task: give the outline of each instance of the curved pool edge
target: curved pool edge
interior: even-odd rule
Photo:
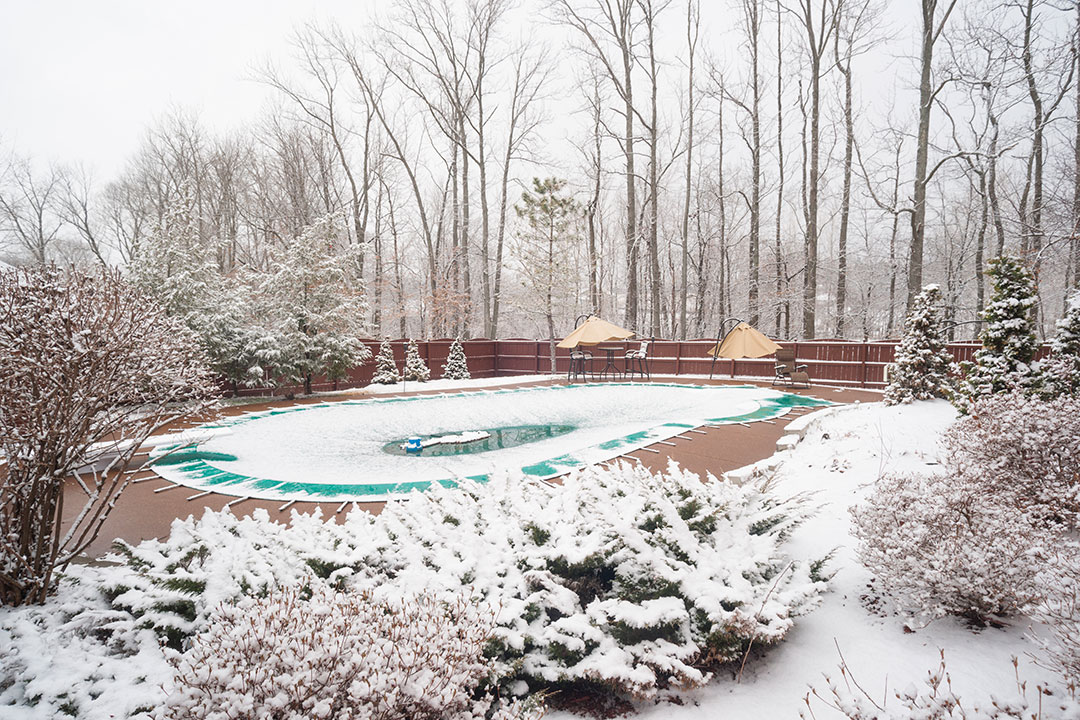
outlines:
[[[176,463],[158,464],[163,457],[174,452],[197,452],[202,440],[187,440],[180,444],[159,443],[151,457],[150,469],[164,479],[198,492],[210,492],[233,497],[288,502],[313,502],[346,503],[381,502],[406,497],[413,492],[426,490],[435,483],[454,488],[463,479],[484,483],[491,474],[452,476],[440,479],[399,482],[318,483],[257,477],[234,472],[215,466],[202,457]],[[518,468],[506,468],[506,472],[519,472],[524,476],[546,481],[588,466],[613,460],[699,427],[710,425],[746,424],[781,417],[795,407],[826,407],[836,404],[826,400],[753,385],[723,385],[724,389],[749,389],[774,391],[779,397],[749,400],[759,405],[754,411],[733,416],[669,421]],[[362,398],[297,405],[250,412],[201,425],[193,430],[218,431],[262,418],[332,406],[411,402],[428,399],[528,392],[557,392],[568,388],[657,387],[715,389],[719,386],[681,383],[660,383],[610,382],[515,388],[466,390],[407,396]],[[187,430],[188,439],[194,431]]]

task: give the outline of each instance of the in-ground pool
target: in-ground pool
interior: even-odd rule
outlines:
[[[463,477],[483,481],[493,473],[507,470],[546,479],[669,438],[699,425],[747,422],[781,416],[792,407],[824,406],[826,401],[753,386],[706,386],[658,383],[601,383],[596,384],[453,392],[436,395],[348,400],[254,412],[202,426],[195,434],[186,433],[182,442],[158,445],[154,469],[164,478],[199,490],[270,499],[335,502],[383,500],[439,483],[450,487]],[[399,448],[410,437],[431,438],[479,431],[490,435],[482,440],[430,447],[415,455]]]

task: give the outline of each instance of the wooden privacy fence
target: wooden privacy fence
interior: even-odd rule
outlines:
[[[813,383],[858,387],[881,388],[885,386],[885,367],[893,361],[898,341],[860,342],[834,340],[780,342],[786,348],[794,348],[798,362],[806,366]],[[549,342],[530,339],[475,339],[462,342],[471,375],[476,378],[550,373]],[[650,371],[653,375],[708,376],[713,359],[705,353],[716,343],[715,339],[684,340],[655,340],[648,349]],[[768,356],[760,359],[716,360],[715,377],[735,377],[768,380],[774,376],[774,359]],[[349,371],[346,378],[334,383],[322,377],[313,378],[313,391],[324,391],[364,386],[371,382],[375,366],[373,360]],[[432,379],[440,378],[453,339],[417,341],[420,354],[432,372]],[[256,396],[300,393],[300,387],[240,388],[240,396]],[[979,346],[978,342],[950,343],[948,349],[958,361],[970,360]],[[556,373],[565,375],[569,369],[570,351],[556,348]],[[399,370],[403,367],[407,340],[391,340]],[[592,368],[598,372],[605,364],[604,352],[595,351]],[[631,340],[604,344],[619,346],[628,350],[638,348],[640,341]],[[376,355],[380,340],[365,341]],[[617,364],[623,368],[622,352],[617,354]],[[1040,348],[1039,357],[1047,355],[1048,346]]]

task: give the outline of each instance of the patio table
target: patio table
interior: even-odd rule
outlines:
[[[602,381],[606,373],[610,370],[613,374],[622,374],[615,362],[615,357],[616,353],[624,352],[624,348],[617,346],[601,346],[596,349],[606,352],[607,361],[605,366],[599,374]]]

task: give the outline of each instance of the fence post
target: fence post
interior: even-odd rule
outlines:
[[[680,375],[680,368],[681,358],[682,342],[676,342],[675,371],[675,375],[678,376]]]
[[[868,375],[868,357],[869,345],[868,341],[863,343],[862,362],[862,379],[861,386],[866,388]]]

